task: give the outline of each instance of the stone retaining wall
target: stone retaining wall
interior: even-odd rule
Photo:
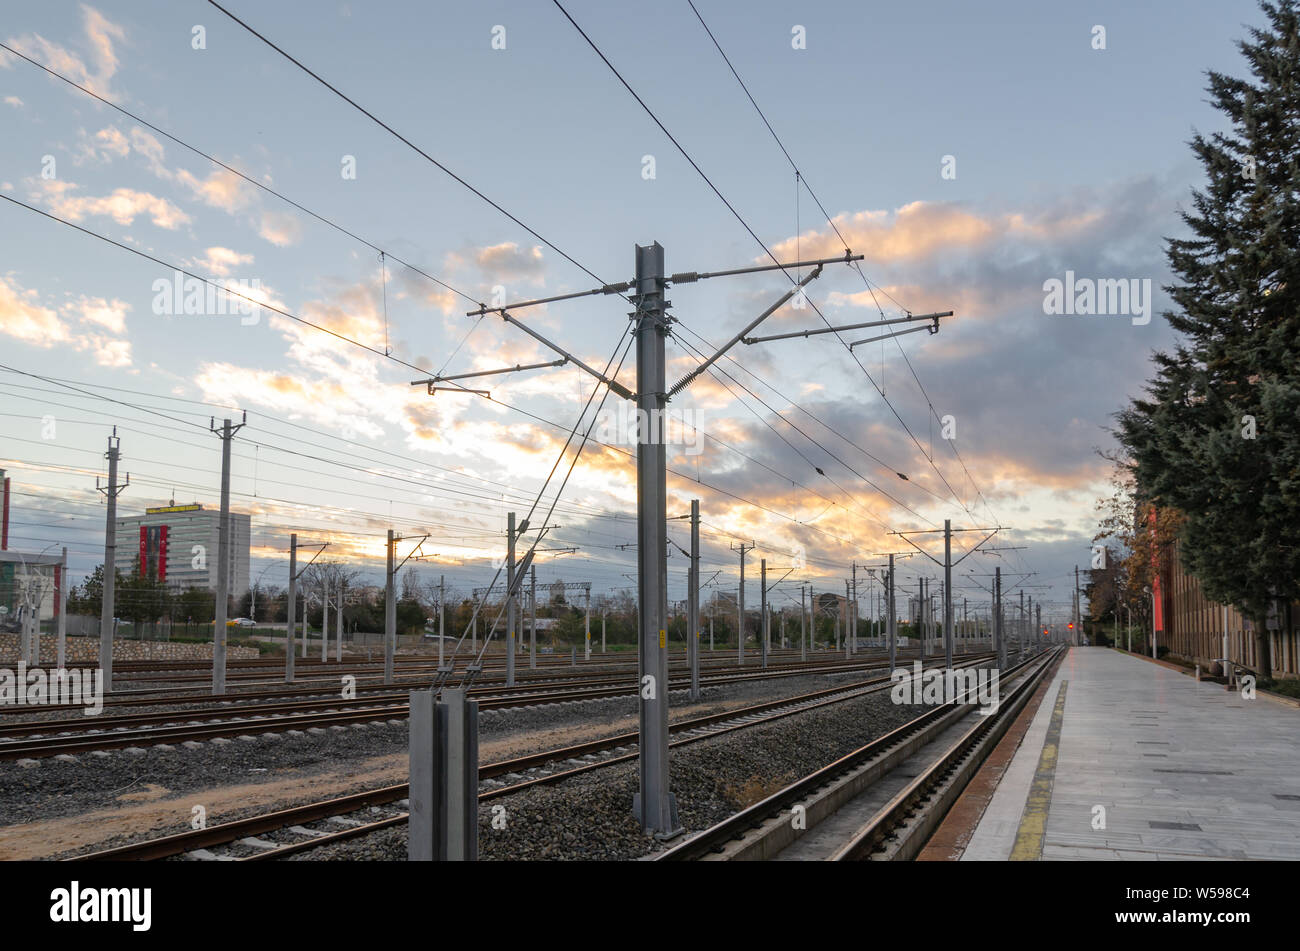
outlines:
[[[199,660],[212,658],[213,645],[209,643],[193,643],[129,640],[114,640],[113,654],[114,660]],[[66,636],[67,662],[94,662],[99,657],[99,637]],[[19,660],[20,635],[0,633],[0,664],[12,666]],[[43,633],[40,637],[40,660],[43,665],[52,665],[57,659],[57,636]],[[260,656],[257,648],[227,645],[227,659],[255,659]]]

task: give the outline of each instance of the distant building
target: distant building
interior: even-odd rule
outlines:
[[[843,617],[847,600],[840,594],[825,592],[815,595],[816,609],[821,616],[838,618]]]
[[[13,633],[19,631],[23,621],[33,615],[40,621],[57,617],[59,606],[57,594],[58,586],[62,581],[61,556],[55,554],[0,550],[0,632]]]
[[[206,509],[200,504],[149,507],[144,515],[118,518],[115,568],[124,574],[130,573],[138,557],[142,571],[163,581],[176,591],[191,587],[217,590],[220,511]],[[229,518],[229,594],[237,599],[249,589],[250,515],[231,511]]]

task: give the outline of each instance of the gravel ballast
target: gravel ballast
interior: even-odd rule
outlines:
[[[893,704],[887,691],[806,712],[762,725],[676,748],[671,755],[671,787],[676,796],[681,824],[687,832],[698,832],[916,717],[921,708]],[[644,834],[630,809],[638,783],[637,763],[630,762],[587,772],[555,785],[538,786],[479,805],[479,855],[481,860],[634,860],[666,847]],[[400,825],[370,835],[325,846],[292,857],[296,860],[371,861],[406,859],[407,827]]]
[[[408,753],[408,723],[403,720],[375,722],[363,728],[264,734],[250,723],[249,739],[139,747],[140,751],[41,759],[32,764],[0,761],[0,825],[9,826],[124,808],[141,789],[158,787],[157,802],[175,802],[175,821],[102,840],[78,851],[91,851],[189,829],[189,803],[204,790],[326,774],[337,784],[337,795],[388,784],[370,777],[360,763],[377,758]],[[483,805],[483,858],[561,857],[570,858],[631,857],[645,850],[645,840],[630,815],[631,786],[636,780],[635,762],[593,771],[554,787],[542,787]],[[563,745],[555,731],[572,730],[584,740],[636,730],[637,698],[631,696],[483,712],[480,717],[480,747],[499,742],[510,752],[482,756],[485,763]],[[820,728],[807,738],[765,738],[766,730],[783,730],[816,714],[802,714],[777,724],[748,730],[733,740],[737,748],[796,747],[759,753],[751,764],[729,755],[726,780],[705,762],[692,766],[706,750],[727,748],[725,738],[703,741],[674,754],[674,776],[683,822],[693,829],[708,816],[726,815],[724,783],[744,784],[794,753],[818,758]],[[867,679],[858,672],[833,675],[806,675],[704,688],[702,702],[688,705],[684,692],[672,694],[674,720]],[[263,800],[250,797],[248,807],[209,817],[210,825],[322,798],[289,799],[282,794]],[[369,838],[304,854],[326,859],[334,848],[357,850],[358,854],[340,853],[340,858],[364,858]],[[506,805],[506,830],[492,830],[490,805]],[[401,848],[372,857],[405,858],[405,826],[397,830]],[[705,798],[693,791],[698,784],[718,778],[720,787]],[[797,758],[781,769],[800,769]],[[815,716],[828,716],[838,705]]]

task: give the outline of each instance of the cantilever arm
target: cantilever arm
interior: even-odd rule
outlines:
[[[547,347],[576,365],[601,382],[605,384],[616,394],[626,399],[632,399],[633,395],[630,390],[586,364],[575,356],[524,324],[512,316],[504,309],[499,309],[500,316],[506,321],[517,327]]]
[[[953,568],[976,551],[986,542],[999,532],[1001,528],[989,531],[989,534],[953,563]]]
[[[420,385],[426,383],[433,384],[477,377],[561,366],[568,362],[567,357],[555,361],[525,365],[517,365],[510,367],[452,375],[438,375],[426,380],[413,381],[411,385]]]
[[[764,342],[795,338],[805,338],[815,335],[842,332],[852,330],[893,325],[937,318],[953,316],[953,311],[920,315],[910,315],[905,317],[851,324],[837,327],[813,328],[780,334],[757,337],[747,337],[742,341],[748,345]]]
[[[666,397],[670,398],[690,383],[721,357],[811,281],[819,277],[823,269],[823,264],[818,264],[808,275],[794,285],[775,302],[716,352],[696,368],[688,373],[669,389]]]

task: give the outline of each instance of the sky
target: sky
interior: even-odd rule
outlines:
[[[1117,3],[687,3],[325,3],[229,1],[226,8],[353,101],[356,109],[208,2],[51,3],[8,8],[2,42],[133,115],[133,119],[15,55],[0,53],[0,334],[0,463],[14,480],[11,548],[68,547],[75,579],[103,560],[105,445],[115,425],[130,482],[117,503],[123,516],[166,502],[219,504],[220,446],[209,420],[248,420],[232,442],[232,508],[253,515],[252,578],[285,585],[289,532],[382,582],[385,532],[394,527],[421,578],[463,591],[489,583],[504,551],[507,512],[550,526],[537,559],[539,583],[588,580],[599,593],[635,585],[635,471],[625,409],[574,364],[465,381],[490,397],[413,388],[413,380],[557,360],[556,354],[498,316],[467,317],[476,307],[584,291],[633,278],[637,244],[661,243],[669,275],[861,253],[861,265],[830,264],[808,288],[806,305],[779,308],[755,334],[775,334],[951,310],[936,334],[919,332],[849,350],[845,343],[883,332],[863,330],[737,346],[670,403],[679,436],[669,448],[669,517],[702,503],[702,578],[733,591],[744,541],[751,581],[766,558],[776,604],[798,602],[800,581],[840,593],[853,565],[874,566],[914,543],[941,557],[943,520],[952,521],[956,558],[997,527],[1001,531],[955,569],[954,595],[984,602],[994,566],[1063,619],[1077,565],[1088,566],[1099,498],[1108,494],[1113,417],[1151,376],[1151,352],[1171,346],[1164,247],[1203,176],[1186,143],[1223,125],[1205,97],[1205,69],[1243,73],[1235,43],[1264,18],[1253,1]],[[791,281],[772,271],[669,286],[668,380],[677,380],[777,300]],[[594,368],[618,364],[620,382],[636,387],[626,299],[599,294],[517,310],[515,318]],[[1051,280],[1148,286],[1153,299],[1106,315],[1047,312]],[[179,268],[272,305],[247,314],[188,313]],[[942,571],[920,555],[899,564],[904,588]],[[669,598],[685,598],[686,558],[670,544]],[[560,453],[579,418],[597,441]],[[671,519],[670,540],[687,546],[686,522]]]

